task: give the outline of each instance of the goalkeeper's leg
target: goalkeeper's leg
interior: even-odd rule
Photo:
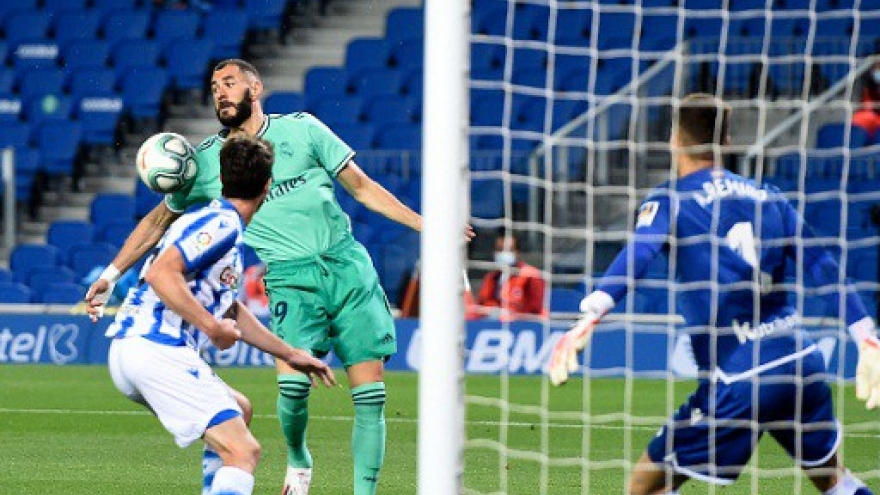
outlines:
[[[383,379],[383,365],[381,361],[369,361],[350,366],[347,370],[355,414],[352,436],[352,450],[354,465],[354,495],[374,495],[377,489],[379,474],[384,459],[386,434],[385,411],[386,394]]]
[[[279,391],[277,406],[277,412],[281,427],[288,448],[287,467],[284,487],[282,491],[282,495],[307,495],[311,481],[312,467],[312,458],[306,443],[306,431],[308,423],[308,401],[311,384],[310,380],[305,374],[289,372],[279,374],[277,379]]]
[[[857,478],[839,462],[836,452],[829,460],[820,466],[803,469],[818,490],[825,495],[873,495],[873,493],[862,481]]]

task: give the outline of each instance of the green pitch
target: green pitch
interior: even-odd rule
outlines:
[[[552,494],[622,494],[627,467],[624,460],[635,461],[664,418],[692,389],[691,382],[669,383],[659,380],[639,380],[628,384],[622,380],[594,379],[584,388],[579,380],[561,389],[552,389],[539,377],[512,377],[506,382],[495,376],[469,376],[466,383],[468,396],[465,483],[469,493]],[[0,494],[31,495],[60,492],[69,495],[197,495],[200,487],[200,447],[179,450],[154,418],[125,400],[113,387],[104,367],[0,366]],[[313,391],[309,442],[316,463],[312,495],[351,494],[349,447],[352,412],[347,388]],[[392,373],[388,374],[388,450],[379,490],[385,494],[415,494],[416,490],[417,374]],[[251,427],[265,449],[258,473],[256,494],[278,494],[286,457],[274,413],[275,390],[273,369],[222,369],[219,374],[253,400],[256,416]],[[880,413],[864,411],[848,388],[836,391],[837,410],[848,429],[843,451],[844,462],[876,491],[880,488]],[[733,488],[713,489],[702,483],[687,484],[682,493],[769,494],[818,493],[793,469],[786,455],[771,441],[764,441],[748,471]],[[587,430],[585,410],[594,418]],[[633,411],[629,420],[620,413],[625,410]],[[549,411],[539,406],[549,402]]]

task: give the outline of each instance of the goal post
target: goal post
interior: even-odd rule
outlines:
[[[468,118],[469,2],[465,0],[426,0],[425,5],[425,57],[423,131],[423,226],[421,240],[422,265],[420,303],[420,325],[421,345],[419,370],[418,491],[419,495],[455,495],[461,493],[464,435],[463,359],[464,323],[464,279],[465,228],[469,210],[467,122]]]

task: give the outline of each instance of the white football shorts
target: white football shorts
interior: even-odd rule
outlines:
[[[110,347],[108,359],[108,368],[116,388],[132,401],[145,405],[155,414],[180,447],[186,447],[202,437],[212,420],[221,413],[220,419],[241,415],[241,410],[226,384],[191,347],[178,347],[159,344],[140,337],[114,339]]]

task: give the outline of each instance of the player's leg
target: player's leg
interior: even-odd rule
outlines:
[[[839,462],[836,452],[832,457],[822,464],[817,466],[809,467],[804,466],[804,471],[816,488],[824,495],[873,495],[873,493],[862,481],[857,478]]]
[[[218,454],[222,461],[222,466],[215,473],[210,495],[251,495],[254,487],[254,473],[260,459],[261,451],[260,445],[251,433],[241,416],[226,417],[218,416],[214,421],[215,423],[206,430],[203,438]]]
[[[351,446],[354,462],[354,494],[375,494],[380,470],[384,461],[386,436],[385,409],[386,398],[385,385],[383,381],[383,362],[376,360],[356,364],[347,368],[355,417],[353,426]]]
[[[211,489],[216,472],[222,467],[223,462],[218,452],[214,449],[212,445],[206,442],[204,446],[202,462],[202,471],[203,479],[202,495],[210,495]],[[230,392],[235,399],[242,411],[242,418],[247,426],[251,423],[253,412],[252,406],[248,398],[243,394],[234,389],[230,388]]]
[[[325,270],[316,264],[290,263],[271,263],[265,278],[271,313],[271,330],[291,346],[309,350],[314,354],[320,355],[329,351],[328,334],[329,321],[323,300],[318,295]],[[277,413],[287,447],[287,467],[282,495],[307,495],[311,481],[313,461],[305,439],[309,420],[308,405],[311,383],[308,377],[296,371],[285,363],[276,360],[278,392]]]
[[[646,451],[639,459],[634,467],[633,471],[628,484],[628,494],[633,495],[676,494],[678,489],[689,479],[685,476],[668,469],[668,466],[654,463]]]

